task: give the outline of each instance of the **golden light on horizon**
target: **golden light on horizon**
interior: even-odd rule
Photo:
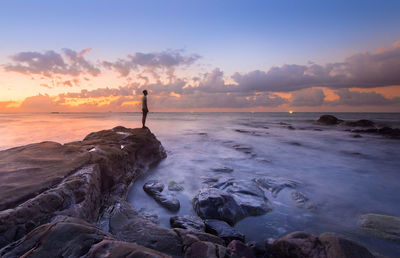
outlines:
[[[295,112],[293,110],[289,110],[289,114],[293,114]]]

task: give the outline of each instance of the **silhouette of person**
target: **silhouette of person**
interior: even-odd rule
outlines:
[[[143,90],[144,97],[143,95],[142,100],[142,115],[143,113],[142,119],[142,123],[143,127],[141,128],[148,128],[145,125],[147,114],[149,111],[147,105],[147,97],[148,93],[147,90]]]

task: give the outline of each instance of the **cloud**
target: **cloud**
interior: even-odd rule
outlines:
[[[153,73],[152,76],[157,77],[156,71],[160,69],[168,72],[171,77],[175,68],[181,66],[188,66],[192,64],[200,58],[200,56],[196,54],[189,55],[185,55],[182,50],[166,50],[166,51],[147,53],[137,52],[133,55],[129,55],[124,59],[119,59],[115,62],[103,61],[102,64],[105,67],[109,69],[113,69],[118,72],[122,76],[128,76],[131,71],[137,71],[140,69],[145,69],[149,73]]]
[[[292,95],[290,105],[293,106],[319,106],[323,104],[324,103],[325,95],[322,89],[313,89],[309,88],[311,89],[305,89],[293,92]]]
[[[364,52],[350,56],[340,63],[332,63],[325,65],[312,64],[306,65],[284,65],[280,67],[272,67],[268,72],[257,70],[244,74],[236,73],[231,77],[238,85],[237,90],[242,91],[274,91],[287,92],[317,86],[325,86],[333,89],[344,88],[374,88],[400,84],[400,40],[387,48],[381,48],[374,53]]]
[[[89,74],[93,76],[99,75],[101,71],[90,62],[84,58],[84,55],[88,53],[91,49],[85,49],[79,52],[69,49],[63,49],[63,53],[61,54],[51,50],[43,53],[37,52],[20,52],[10,57],[13,63],[9,64],[3,65],[4,70],[9,71],[17,72],[30,75],[35,74],[41,75],[47,77],[51,77],[55,75],[63,75],[78,76],[82,74]]]
[[[391,98],[387,98],[380,94],[375,92],[367,92],[351,91],[348,89],[341,89],[334,92],[339,96],[339,100],[325,102],[328,104],[331,105],[336,105],[359,106],[382,106],[389,105],[400,104],[400,97]]]

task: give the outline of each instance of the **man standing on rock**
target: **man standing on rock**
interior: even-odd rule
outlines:
[[[143,95],[142,100],[142,115],[143,113],[142,120],[142,126],[143,124],[142,128],[146,128],[145,124],[146,120],[147,114],[149,111],[147,105],[147,97],[148,93],[147,90],[143,90],[144,97]]]

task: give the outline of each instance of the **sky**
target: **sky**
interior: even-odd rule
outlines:
[[[148,102],[150,111],[277,111],[400,112],[400,14],[400,1],[356,1],[316,1],[306,0],[269,1],[203,0],[89,1],[44,1],[2,0],[0,4],[0,112],[138,112],[141,108],[140,101],[143,89],[149,90]]]

